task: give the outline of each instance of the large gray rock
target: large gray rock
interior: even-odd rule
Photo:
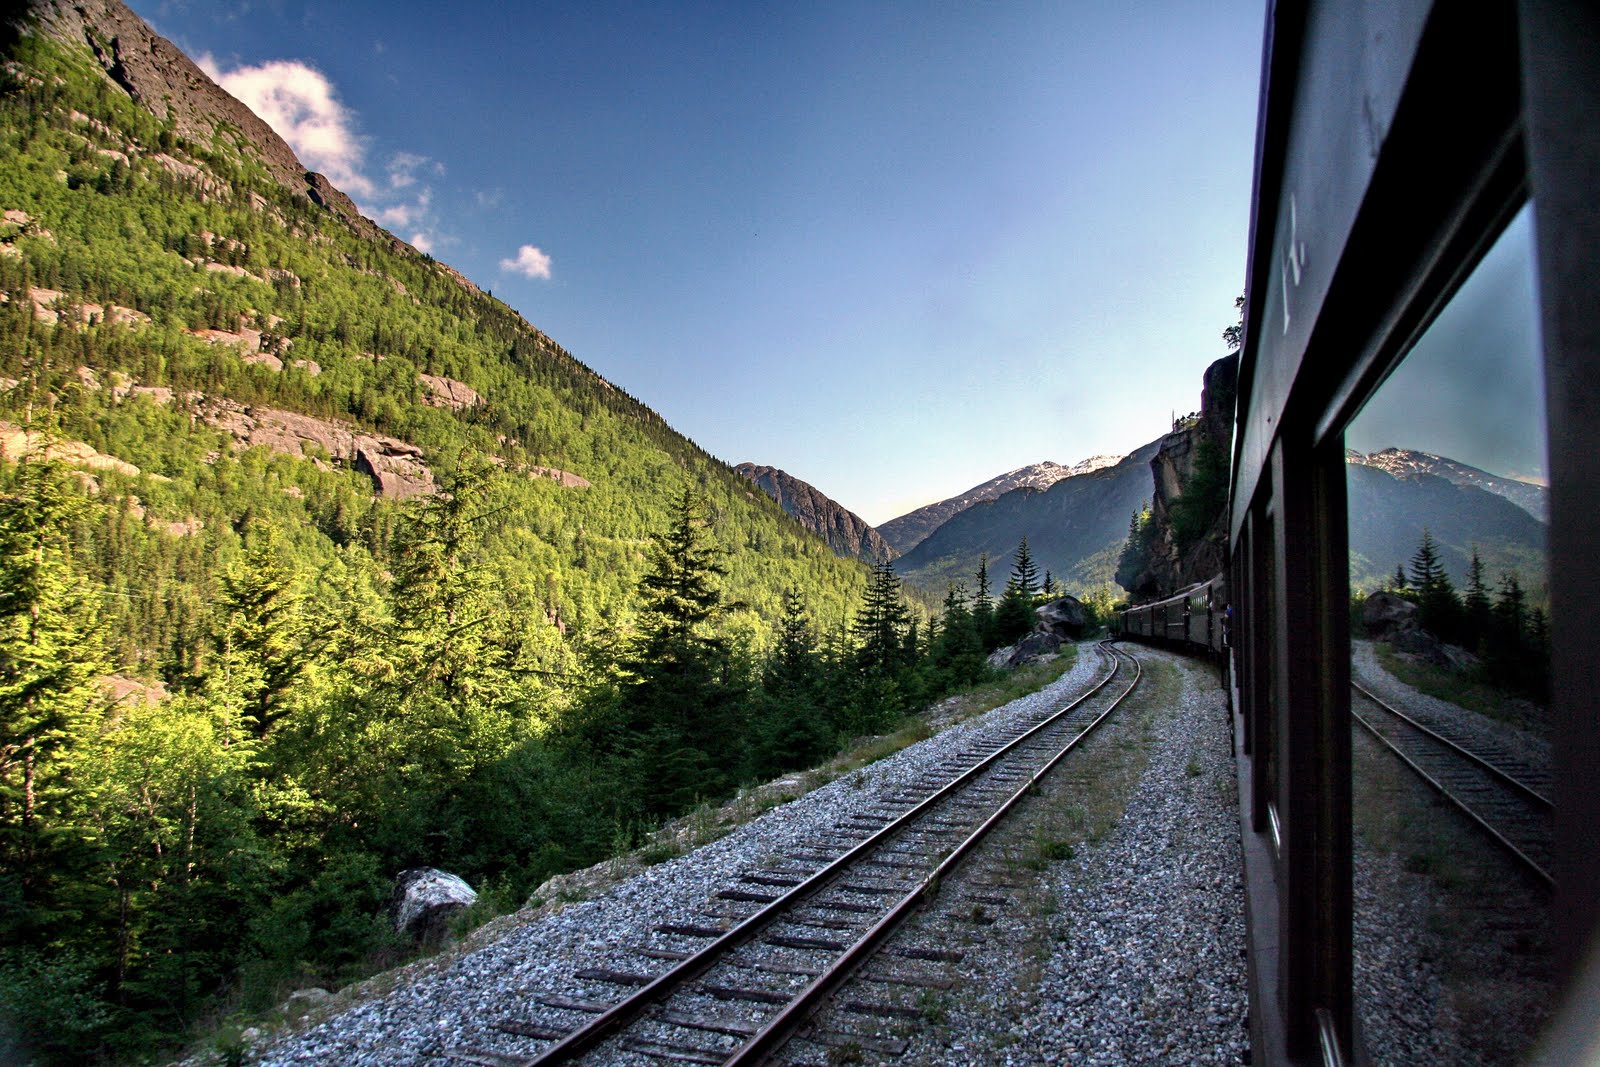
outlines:
[[[1403,632],[1416,630],[1419,626],[1417,605],[1391,592],[1379,591],[1368,595],[1363,610],[1363,622],[1370,634],[1380,637],[1386,637]]]
[[[1035,659],[1058,652],[1063,642],[1062,638],[1051,632],[1043,630],[1035,630],[1027,635],[1014,645],[999,649],[990,654],[987,661],[990,666],[997,669],[1007,669],[1016,667]]]
[[[1037,630],[1052,634],[1061,640],[1077,640],[1085,634],[1089,623],[1089,613],[1082,603],[1070,595],[1065,595],[1036,607]]]
[[[430,868],[414,868],[403,871],[396,877],[391,897],[390,910],[396,932],[421,940],[435,939],[443,933],[451,916],[475,902],[478,895],[466,882],[456,875]]]
[[[1398,651],[1439,668],[1459,673],[1470,672],[1479,666],[1481,662],[1476,655],[1463,648],[1442,642],[1430,632],[1414,626],[1408,629],[1398,629],[1383,639]]]

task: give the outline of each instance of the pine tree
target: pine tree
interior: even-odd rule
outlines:
[[[1156,533],[1156,528],[1149,502],[1139,510],[1134,512],[1130,519],[1128,538],[1122,549],[1114,575],[1114,581],[1130,592],[1134,592],[1134,585],[1147,568],[1154,548]]]
[[[1014,565],[1007,587],[1014,587],[1024,601],[1030,604],[1036,596],[1039,588],[1037,570],[1031,554],[1026,536],[1020,542],[1014,560]]]
[[[1410,563],[1410,586],[1420,592],[1425,592],[1437,584],[1444,576],[1443,568],[1438,558],[1437,545],[1428,529],[1424,528],[1417,552],[1412,557]]]
[[[965,684],[976,680],[982,674],[985,650],[976,628],[974,616],[966,603],[966,588],[958,583],[952,583],[944,600],[939,632],[931,650],[931,657],[936,666],[944,672],[954,684]]]
[[[108,672],[97,599],[72,563],[67,531],[91,512],[72,475],[57,464],[29,458],[0,473],[0,673],[0,882],[12,882],[0,927],[0,940],[10,943],[14,927],[32,924],[50,907],[48,886],[69,873],[58,856],[74,842],[74,817],[81,799],[72,779],[73,767],[97,736],[98,681]]]
[[[1464,600],[1464,627],[1466,640],[1473,649],[1480,649],[1489,634],[1492,610],[1491,602],[1485,582],[1485,569],[1480,557],[1478,547],[1474,544],[1469,570],[1466,594]]]
[[[1526,598],[1517,574],[1509,573],[1502,577],[1492,611],[1488,652],[1488,666],[1491,679],[1504,686],[1516,688],[1526,686],[1528,665],[1528,644]]]
[[[1438,554],[1438,547],[1429,530],[1425,528],[1417,551],[1411,559],[1411,585],[1416,592],[1419,609],[1419,621],[1424,628],[1442,639],[1451,641],[1458,640],[1461,628],[1461,605]]]
[[[1037,588],[1037,574],[1025,536],[1020,543],[1015,556],[1013,569],[995,613],[995,640],[997,645],[1005,646],[1013,644],[1032,630],[1034,623],[1033,603]]]
[[[974,630],[985,652],[995,647],[994,640],[994,604],[991,597],[986,552],[980,556],[979,566],[975,578],[975,590],[971,611]]]
[[[293,688],[319,651],[324,638],[310,626],[293,568],[283,559],[275,529],[263,523],[251,529],[251,542],[243,561],[231,567],[224,576],[218,604],[218,627],[213,639],[220,660],[211,687],[237,701],[252,733],[260,739],[291,710]]]
[[[856,643],[856,658],[861,672],[892,675],[907,662],[904,642],[911,623],[910,614],[902,598],[901,582],[889,561],[881,559],[875,564],[861,607],[852,624],[852,635]]]
[[[740,721],[744,713],[745,685],[732,669],[729,642],[713,628],[725,610],[718,581],[725,573],[718,549],[710,543],[704,505],[686,488],[674,508],[665,531],[652,535],[649,570],[639,584],[642,603],[639,635],[632,651],[623,660],[624,781],[633,789],[634,806],[651,815],[682,810],[702,797],[720,794],[738,775],[745,757],[746,732]]]
[[[448,700],[468,699],[504,684],[505,648],[485,638],[489,576],[482,557],[485,520],[493,513],[487,498],[492,469],[481,458],[464,456],[444,490],[424,499],[400,532],[398,554],[392,565],[394,578],[389,597],[396,625],[388,636],[401,660],[398,678],[406,690],[435,685]]]
[[[793,767],[805,765],[827,753],[834,728],[823,704],[824,667],[804,597],[797,588],[786,589],[775,644],[766,659],[761,680],[761,712],[755,758],[755,770],[758,775],[774,774]]]

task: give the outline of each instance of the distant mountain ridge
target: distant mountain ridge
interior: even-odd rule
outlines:
[[[953,497],[930,504],[882,524],[877,530],[885,540],[901,553],[908,553],[955,515],[979,503],[994,500],[1015,489],[1024,488],[1043,490],[1066,478],[1090,473],[1119,464],[1126,457],[1095,455],[1069,466],[1049,461],[1035,463],[1004,473]]]
[[[806,482],[774,467],[744,462],[733,469],[763,490],[804,527],[822,536],[837,554],[870,562],[894,558],[900,554],[867,522]]]
[[[1493,474],[1454,460],[1415,450],[1391,447],[1363,456],[1359,451],[1347,450],[1346,462],[1381,470],[1399,479],[1428,475],[1440,477],[1457,486],[1468,486],[1487,491],[1510,501],[1541,522],[1548,523],[1548,488],[1534,483]]]
[[[994,591],[1001,589],[1010,571],[1013,554],[1024,535],[1029,539],[1030,552],[1041,575],[1047,570],[1065,591],[1080,594],[1109,583],[1128,530],[1129,516],[1151,499],[1150,462],[1160,445],[1156,440],[1107,466],[1099,456],[1076,465],[1082,472],[1065,475],[1041,489],[1025,484],[993,499],[977,501],[952,516],[902,557],[896,569],[905,579],[935,593],[950,581],[965,582],[970,592],[980,558],[986,555]]]
[[[1426,529],[1436,541],[1439,560],[1458,590],[1465,588],[1472,552],[1477,549],[1492,588],[1505,573],[1514,573],[1535,603],[1546,595],[1547,527],[1507,497],[1471,484],[1458,484],[1440,475],[1425,473],[1395,475],[1379,466],[1349,462],[1346,467],[1350,536],[1350,578],[1353,589],[1378,589],[1399,568],[1409,573],[1409,563]]]

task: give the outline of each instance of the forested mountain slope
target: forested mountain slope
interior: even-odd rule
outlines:
[[[1547,527],[1520,505],[1500,493],[1471,484],[1457,484],[1438,474],[1395,472],[1350,457],[1346,465],[1350,536],[1350,574],[1352,590],[1371,591],[1382,588],[1398,568],[1405,569],[1426,529],[1436,543],[1439,564],[1457,590],[1466,587],[1475,550],[1490,576],[1515,573],[1534,603],[1547,601]],[[1476,470],[1451,460],[1431,456],[1438,464]]]
[[[150,1057],[208,1012],[263,1009],[300,984],[335,984],[399,953],[383,915],[391,876],[407,865],[458,870],[503,907],[551,873],[603,857],[664,815],[884,724],[921,690],[867,669],[908,663],[917,639],[858,655],[846,624],[871,588],[899,636],[909,624],[894,579],[834,554],[765,495],[459,274],[379,229],[116,0],[40,4],[0,27],[0,561],[0,1060],[75,1063]]]
[[[7,130],[0,166],[0,290],[4,295],[0,374],[17,384],[4,393],[4,411],[14,425],[51,407],[55,431],[140,468],[140,475],[101,474],[110,499],[138,495],[148,522],[199,522],[189,541],[173,544],[140,534],[118,551],[161,556],[205,555],[215,566],[232,558],[244,514],[284,525],[302,551],[321,557],[354,542],[376,550],[395,510],[371,491],[385,457],[427,479],[448,478],[464,448],[492,458],[523,514],[504,524],[506,555],[526,566],[542,614],[587,629],[621,620],[642,566],[641,539],[664,522],[668,504],[686,484],[709,497],[718,512],[716,537],[732,550],[730,590],[762,616],[775,618],[784,586],[806,586],[820,615],[839,619],[866,571],[834,561],[821,545],[719,462],[667,427],[656,414],[588,369],[501,303],[352,213],[324,208],[308,192],[327,185],[316,177],[285,185],[287,147],[274,137],[265,154],[213,101],[221,89],[159,97],[147,86],[140,100],[165,100],[165,122],[135,103],[82,41],[24,34],[14,47],[4,104]],[[224,409],[284,412],[326,420],[318,432],[268,435],[259,456]],[[137,667],[163,670],[154,646],[183,643],[185,623],[133,593],[127,611],[176,628],[136,651]],[[98,4],[123,16],[100,45],[106,62],[130,50],[126,8]],[[205,77],[167,44],[165,51],[189,85]],[[344,454],[328,442],[360,436],[381,445]],[[49,24],[81,29],[82,17],[69,8]],[[209,118],[217,133],[202,140],[196,128]]]

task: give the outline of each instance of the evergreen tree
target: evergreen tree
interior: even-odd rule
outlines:
[[[75,755],[94,735],[99,679],[111,670],[104,656],[98,599],[73,565],[67,531],[91,512],[72,475],[56,463],[28,459],[0,472],[0,636],[0,869],[26,886],[45,873],[37,864],[48,836],[65,831],[71,788],[71,768]]]
[[[1135,584],[1148,566],[1155,546],[1156,527],[1148,501],[1140,510],[1133,513],[1130,519],[1129,534],[1120,555],[1113,580],[1131,593]]]
[[[905,639],[911,625],[910,613],[903,600],[900,581],[889,561],[880,559],[875,565],[859,611],[852,624],[852,635],[856,643],[856,659],[861,672],[891,676],[909,662],[905,651]]]
[[[1424,628],[1444,640],[1453,641],[1460,639],[1462,606],[1438,554],[1438,547],[1429,530],[1425,528],[1417,551],[1411,559],[1411,582],[1419,607],[1419,621]]]
[[[1492,610],[1491,602],[1485,582],[1485,569],[1480,557],[1478,547],[1474,544],[1469,570],[1467,587],[1464,602],[1464,628],[1465,638],[1470,647],[1481,650],[1489,634]]]
[[[977,680],[983,674],[985,649],[977,630],[974,616],[966,603],[965,586],[952,582],[944,601],[938,637],[933,643],[930,655],[936,667],[943,671],[952,684],[968,684]]]
[[[1488,668],[1491,679],[1501,685],[1515,688],[1525,686],[1527,672],[1528,646],[1526,597],[1516,573],[1503,574],[1492,611],[1488,654]]]
[[[1196,447],[1192,473],[1179,496],[1170,503],[1168,518],[1174,540],[1180,551],[1186,551],[1207,535],[1226,513],[1230,474],[1230,459],[1226,451],[1207,436],[1201,438]]]
[[[1039,586],[1037,570],[1031,554],[1026,536],[1021,539],[1015,556],[1012,573],[1008,581],[1008,588],[1015,588],[1022,599],[1031,604],[1037,594]]]
[[[756,758],[756,773],[763,776],[808,763],[828,753],[834,729],[823,705],[824,667],[803,594],[797,588],[786,589],[775,644],[765,661],[761,679],[761,719]]]
[[[651,814],[682,810],[701,797],[719,794],[736,775],[743,759],[744,731],[740,728],[746,691],[743,680],[733,673],[729,642],[714,629],[725,610],[718,581],[725,573],[718,550],[710,542],[704,506],[686,487],[673,510],[666,530],[653,535],[648,569],[640,584],[642,607],[637,643],[622,663],[627,780],[634,786],[640,807]]]
[[[1392,579],[1392,590],[1398,593],[1404,593],[1407,589],[1407,583],[1403,564],[1397,564],[1395,572]]]
[[[1417,552],[1412,557],[1410,563],[1410,587],[1424,593],[1445,578],[1443,567],[1438,558],[1437,545],[1428,529],[1424,528]]]
[[[1015,556],[1013,569],[995,613],[995,643],[1001,646],[1014,644],[1033,629],[1034,622],[1033,603],[1037,589],[1037,573],[1028,546],[1026,536],[1020,542]]]
[[[987,562],[987,554],[983,552],[980,556],[979,566],[975,576],[975,591],[971,608],[973,628],[985,652],[995,647],[994,638],[994,604],[991,596]]]
[[[275,528],[262,522],[251,529],[252,541],[243,561],[227,569],[218,603],[218,627],[213,639],[219,662],[211,687],[226,700],[238,701],[240,713],[256,738],[264,738],[273,725],[291,711],[293,687],[318,653],[323,637],[311,628],[293,567],[284,560]]]

